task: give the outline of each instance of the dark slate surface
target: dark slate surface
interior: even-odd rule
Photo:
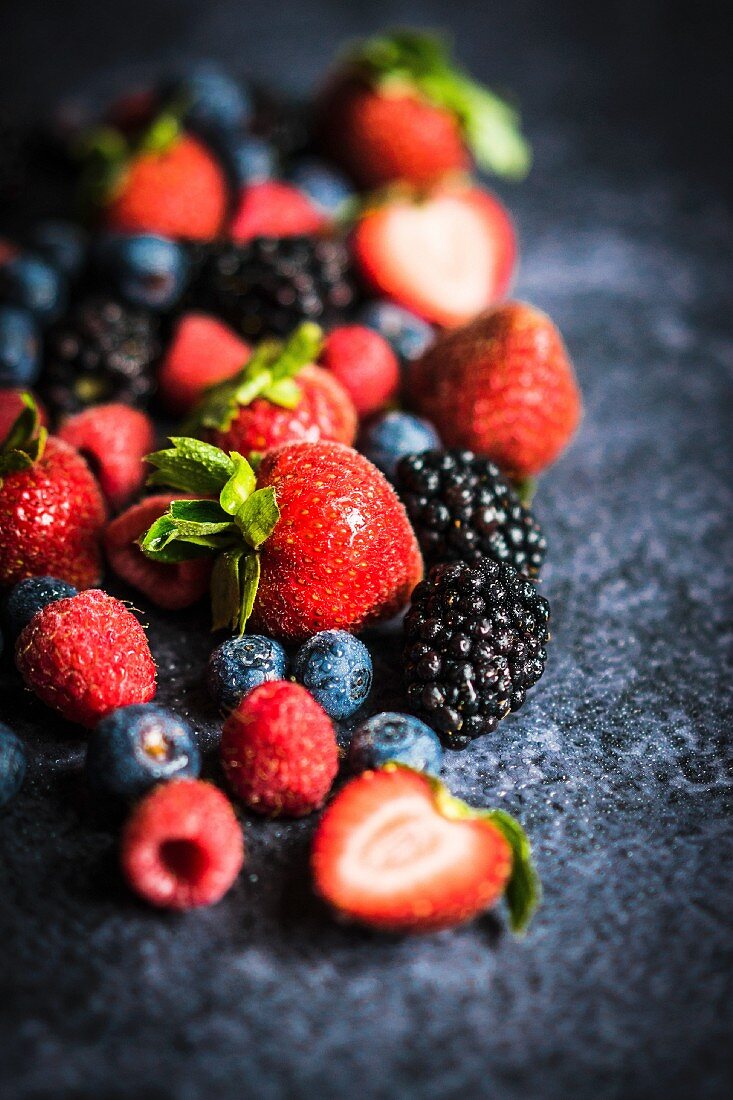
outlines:
[[[731,1090],[731,797],[730,434],[732,343],[730,299],[733,222],[716,143],[705,124],[709,102],[721,107],[723,37],[704,4],[685,25],[671,25],[667,4],[619,4],[601,12],[565,4],[379,3],[362,15],[339,3],[258,5],[147,2],[123,5],[105,23],[99,4],[7,2],[0,97],[25,114],[69,90],[113,88],[125,76],[180,57],[211,52],[301,90],[313,79],[340,36],[395,20],[452,23],[467,64],[520,93],[536,150],[536,168],[527,184],[506,193],[517,218],[524,249],[518,293],[550,311],[565,334],[585,393],[586,419],[574,447],[542,481],[538,505],[552,548],[543,586],[554,608],[554,636],[547,673],[523,710],[491,737],[447,761],[446,775],[456,792],[474,802],[497,802],[518,815],[531,833],[545,885],[545,903],[525,942],[514,942],[494,915],[462,930],[416,941],[384,939],[336,927],[310,896],[304,864],[313,823],[245,823],[249,859],[241,881],[221,905],[205,913],[164,917],[137,904],[120,885],[115,864],[115,826],[88,805],[79,772],[84,742],[21,691],[7,671],[0,680],[1,711],[27,737],[33,759],[25,790],[0,820],[0,1094],[7,1098],[390,1097],[719,1097]],[[192,717],[208,745],[217,727],[199,688],[208,642],[202,618],[160,616],[143,606],[161,675],[160,698]],[[387,639],[373,643],[385,701],[399,702]]]

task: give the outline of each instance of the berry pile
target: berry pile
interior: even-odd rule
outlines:
[[[515,110],[459,70],[437,36],[407,30],[359,43],[336,63],[309,111],[285,109],[272,97],[207,64],[117,99],[87,128],[49,142],[59,187],[45,188],[29,145],[15,136],[11,170],[0,182],[0,330],[0,650],[8,676],[88,737],[85,774],[90,794],[129,813],[120,842],[122,873],[132,889],[154,906],[183,909],[216,903],[233,887],[246,858],[241,820],[227,796],[199,774],[218,774],[237,805],[256,815],[297,817],[323,810],[310,856],[314,890],[338,916],[390,932],[424,932],[458,925],[505,897],[512,929],[525,929],[540,895],[527,837],[504,811],[468,807],[437,779],[446,748],[461,749],[519,709],[544,670],[550,607],[536,586],[548,547],[522,493],[565,448],[581,418],[580,394],[562,338],[548,317],[527,304],[507,301],[519,252],[513,222],[503,203],[473,176],[475,167],[515,181],[529,169],[529,154]],[[223,730],[214,771],[202,757],[196,707],[185,718],[154,702],[159,674],[142,620],[154,604],[185,644],[198,619],[183,612],[208,596],[218,640],[202,676]],[[382,663],[356,634],[376,626],[404,631],[401,709],[374,713]],[[32,748],[0,723],[0,806],[19,794]],[[100,588],[114,577],[126,601]],[[341,764],[349,780],[332,798]],[[186,422],[162,441],[179,416]]]
[[[405,673],[408,699],[413,707],[440,733],[451,748],[462,748],[475,738],[493,731],[500,720],[523,705],[527,690],[542,676],[546,657],[545,645],[548,639],[549,604],[530,582],[508,565],[485,560],[473,567],[464,562],[436,566],[414,592],[405,623]]]

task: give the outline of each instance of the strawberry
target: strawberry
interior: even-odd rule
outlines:
[[[216,236],[223,224],[227,212],[228,196],[225,176],[217,161],[202,143],[182,131],[178,119],[170,113],[162,113],[132,148],[121,134],[108,127],[89,137],[90,153],[96,153],[98,160],[90,164],[88,187],[102,201],[104,220],[108,228],[125,233],[151,233],[192,240],[208,240]],[[96,167],[97,175],[91,176]]]
[[[152,454],[147,460],[157,469],[149,481],[219,498],[173,501],[167,513],[151,526],[141,541],[142,550],[154,561],[173,562],[207,555],[216,557],[212,578],[212,609],[215,628],[238,625],[242,632],[251,614],[264,634],[288,641],[299,641],[327,628],[354,632],[400,612],[422,575],[422,560],[404,509],[385,477],[362,454],[335,442],[289,443],[265,454],[257,479],[247,461],[235,451],[229,455],[197,439],[175,438],[172,448]]]
[[[24,408],[23,394],[28,392],[21,389],[7,387],[9,388],[0,388],[0,441],[4,440],[13,425]],[[33,395],[39,418],[39,422],[43,427],[48,427],[48,418],[45,410],[38,399]]]
[[[158,606],[170,610],[179,610],[196,602],[208,591],[211,574],[211,563],[205,559],[163,564],[146,558],[138,544],[139,539],[155,521],[167,511],[172,499],[169,494],[152,496],[130,507],[107,526],[104,537],[104,546],[110,566],[118,577],[141,592]]]
[[[439,780],[397,764],[388,764],[382,771],[367,771],[344,787],[325,811],[314,837],[311,861],[315,890],[343,918],[383,931],[423,933],[449,928],[472,919],[506,893],[512,929],[519,932],[527,926],[538,900],[539,884],[531,862],[529,844],[521,826],[502,810],[475,810],[451,795]]]
[[[322,331],[313,323],[304,323],[283,343],[273,340],[261,342],[241,372],[208,392],[188,423],[189,430],[200,432],[224,450],[235,450],[243,454],[262,453],[287,441],[328,439],[352,445],[357,431],[357,415],[350,397],[338,380],[328,371],[312,364],[321,352]]]
[[[148,702],[154,697],[156,689],[156,667],[149,649],[144,629],[124,604],[101,590],[91,589],[77,595],[50,603],[36,613],[17,639],[15,653],[16,665],[26,683],[45,704],[57,710],[68,720],[91,728],[103,717],[119,707]]]
[[[278,181],[269,180],[246,187],[240,194],[230,229],[231,238],[238,243],[243,243],[256,237],[284,237],[316,234],[328,226],[328,221],[304,193],[290,184]]]
[[[319,362],[333,374],[351,397],[359,416],[365,416],[377,411],[396,396],[399,387],[400,373],[397,357],[386,340],[372,329],[359,325],[347,325],[333,329],[325,339]]]
[[[302,685],[283,681],[263,683],[248,694],[226,720],[221,741],[222,765],[231,789],[254,812],[269,815],[303,816],[319,808],[325,800],[337,773],[339,754],[333,723],[321,706]]]
[[[391,298],[429,321],[448,327],[462,324],[505,295],[511,280],[517,254],[514,231],[508,214],[498,199],[476,187],[440,188],[421,198],[407,194],[397,195],[365,213],[355,228],[352,241],[355,259],[364,279],[378,292]]]
[[[67,419],[59,430],[59,438],[77,449],[89,463],[94,471],[107,501],[117,511],[139,491],[145,479],[144,457],[155,444],[155,430],[150,418],[143,412],[120,403],[110,403],[91,407]]]
[[[250,355],[249,346],[221,321],[202,313],[188,313],[179,318],[159,370],[158,381],[160,397],[169,412],[175,415],[190,413],[207,388],[233,376],[240,371]]]
[[[0,585],[11,585],[27,577],[49,575],[82,589],[96,585],[101,575],[100,535],[106,518],[104,501],[98,485],[86,462],[69,444],[52,437],[40,426],[37,408],[28,394],[23,396],[23,410],[0,446]]]
[[[436,36],[420,32],[404,31],[359,42],[329,79],[320,98],[317,111],[320,140],[326,151],[364,188],[373,189],[400,179],[420,185],[430,184],[446,174],[467,170],[473,156],[481,167],[511,179],[522,178],[529,166],[529,150],[520,132],[517,113],[494,94],[474,82],[454,66],[444,43]]]
[[[581,417],[581,399],[574,373],[559,332],[545,314],[522,302],[510,302],[479,317],[461,329],[443,335],[431,349],[409,367],[408,390],[414,408],[433,422],[446,446],[466,448],[491,458],[513,477],[526,478],[535,475],[556,458],[574,433]]]

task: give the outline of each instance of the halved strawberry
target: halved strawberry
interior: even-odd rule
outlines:
[[[389,764],[383,770],[366,772],[346,785],[326,810],[314,837],[311,863],[316,890],[340,916],[380,930],[394,932],[427,932],[448,928],[470,920],[507,893],[511,926],[517,932],[525,928],[537,903],[539,884],[532,866],[527,838],[518,823],[502,811],[475,810],[453,797],[439,781],[397,764]]]
[[[105,550],[111,569],[124,581],[144,594],[158,606],[167,610],[179,610],[196,602],[208,591],[212,567],[209,559],[200,558],[174,563],[164,563],[152,561],[144,555],[137,543],[138,538],[148,529],[153,522],[165,513],[171,503],[172,495],[160,494],[149,497],[127,509],[107,526],[104,537]]]
[[[353,243],[355,258],[366,281],[380,293],[393,299],[432,322],[448,327],[462,324],[504,296],[510,284],[516,257],[516,239],[509,215],[497,198],[477,187],[453,190],[444,188],[433,192],[425,199],[405,195],[394,197],[366,214],[355,228]]]

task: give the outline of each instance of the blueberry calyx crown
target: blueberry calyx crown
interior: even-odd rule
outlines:
[[[531,161],[531,151],[521,132],[519,116],[516,110],[497,95],[471,79],[454,64],[447,43],[441,35],[407,29],[361,41],[346,57],[346,61],[361,71],[386,94],[397,93],[407,86],[433,105],[451,112],[460,124],[464,138],[480,167],[508,179],[519,180],[527,174]]]
[[[541,884],[532,859],[531,846],[525,831],[518,821],[504,810],[473,807],[453,795],[438,777],[419,772],[405,764],[395,761],[385,764],[383,771],[407,771],[419,775],[430,787],[435,811],[448,820],[459,821],[484,821],[492,825],[506,840],[511,851],[512,861],[511,873],[505,890],[505,897],[508,908],[510,928],[516,934],[522,934],[527,928],[541,900]]]
[[[156,468],[147,483],[205,495],[203,499],[173,500],[166,513],[153,523],[138,542],[143,552],[151,560],[171,564],[204,557],[215,557],[211,583],[212,629],[217,630],[229,626],[243,634],[254,604],[260,576],[259,548],[272,533],[280,517],[274,488],[256,489],[256,474],[247,459],[235,451],[229,454],[207,443],[187,437],[171,437],[173,447],[147,455],[146,461]]]
[[[4,475],[29,468],[39,461],[44,452],[48,435],[47,431],[40,423],[38,407],[32,396],[24,391],[20,396],[23,407],[4,440],[0,444],[0,488],[2,487]]]
[[[269,339],[260,342],[241,371],[232,378],[216,384],[207,390],[201,402],[186,425],[186,430],[193,433],[205,429],[226,431],[241,407],[251,404],[256,398],[261,397],[273,404],[289,409],[296,408],[302,398],[302,392],[295,379],[303,368],[318,359],[323,343],[322,329],[313,322],[304,322],[284,341]]]

